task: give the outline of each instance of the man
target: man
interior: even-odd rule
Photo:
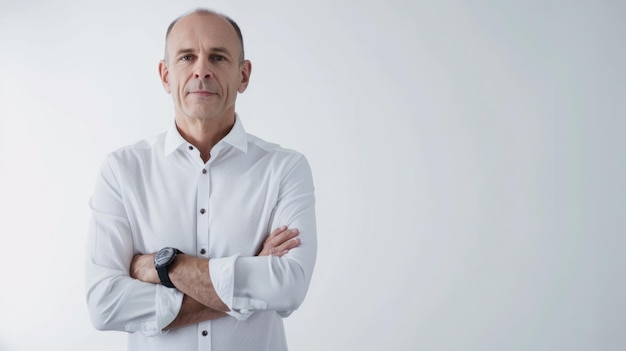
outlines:
[[[308,163],[301,154],[266,142],[245,132],[235,109],[236,94],[245,92],[250,76],[252,63],[244,58],[243,42],[238,25],[229,18],[211,11],[200,9],[176,19],[167,30],[165,59],[158,64],[161,80],[166,92],[172,95],[175,108],[174,122],[168,132],[116,151],[107,157],[98,176],[90,204],[92,211],[86,269],[88,305],[94,327],[103,330],[129,331],[129,350],[287,350],[282,320],[300,305],[307,291],[316,257],[316,234],[313,185]]]

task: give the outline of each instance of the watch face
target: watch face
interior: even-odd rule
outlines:
[[[175,250],[172,248],[167,247],[159,251],[158,251],[155,257],[155,265],[158,266],[162,266],[168,264],[172,259],[175,254]]]

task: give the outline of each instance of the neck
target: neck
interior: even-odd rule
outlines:
[[[210,159],[210,152],[214,145],[218,143],[222,139],[229,133],[233,126],[235,121],[234,112],[231,116],[217,119],[200,119],[181,116],[177,115],[175,119],[177,128],[182,137],[197,148],[200,152],[200,156],[205,163]]]

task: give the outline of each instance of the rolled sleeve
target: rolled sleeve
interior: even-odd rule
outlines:
[[[209,260],[209,272],[214,289],[219,297],[230,310],[227,314],[239,320],[245,320],[254,312],[246,306],[241,307],[241,303],[234,295],[234,280],[235,262],[237,261],[238,255],[229,257],[212,259]]]
[[[132,321],[128,322],[123,329],[128,332],[140,332],[146,336],[154,336],[167,333],[168,332],[163,330],[175,319],[182,305],[183,294],[177,290],[168,288],[163,286],[155,286],[156,294],[156,310],[154,315],[154,319],[143,320],[138,322]]]
[[[152,330],[152,332],[156,331],[160,333],[176,318],[181,308],[184,294],[176,289],[171,289],[165,286],[157,285],[156,288],[156,330]]]

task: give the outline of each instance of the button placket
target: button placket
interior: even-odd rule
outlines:
[[[207,163],[203,164],[199,177],[198,186],[198,210],[196,251],[200,256],[208,258],[210,254],[209,241],[209,237],[210,210],[210,202],[211,181],[210,172],[211,166],[221,151],[224,146],[219,142],[211,151],[211,156]]]
[[[208,249],[209,221],[209,203],[210,181],[210,175],[208,171],[209,164],[203,164],[201,170],[198,174],[197,203],[198,208],[197,213],[196,252],[203,257],[207,257]]]
[[[212,335],[211,328],[211,321],[205,321],[207,322],[202,322],[198,324],[197,334],[198,342],[198,350],[212,350],[211,339]]]

